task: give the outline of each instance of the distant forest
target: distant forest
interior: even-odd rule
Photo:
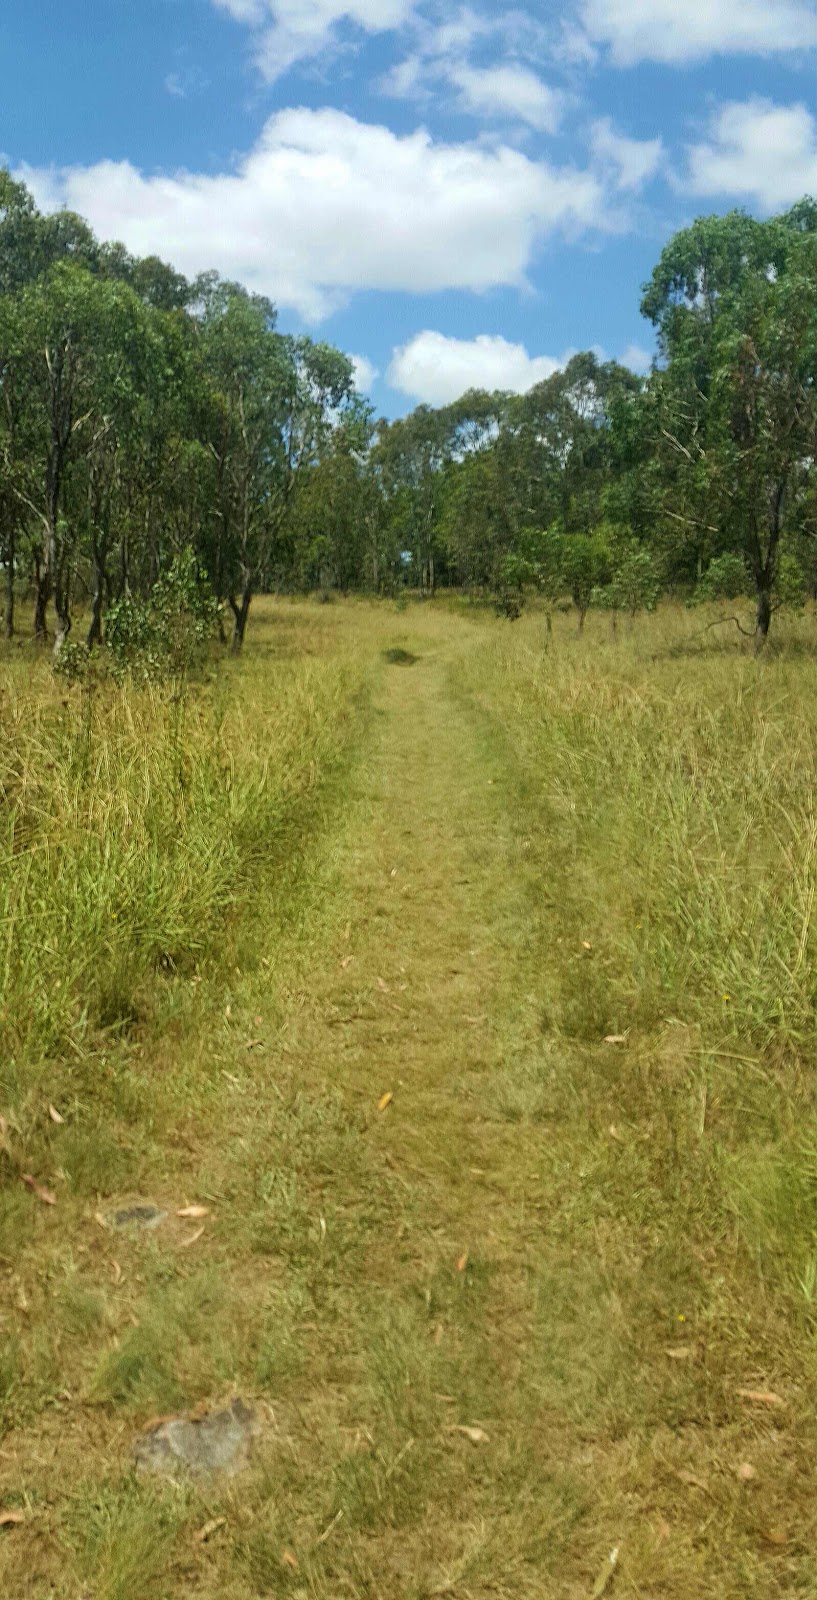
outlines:
[[[156,257],[135,258],[119,243],[100,243],[82,219],[66,210],[43,216],[24,186],[0,171],[0,554],[5,574],[5,628],[11,637],[19,596],[33,601],[34,635],[61,650],[79,613],[89,647],[103,642],[110,615],[148,600],[171,568],[191,562],[240,649],[253,596],[260,591],[339,590],[390,593],[405,583],[429,592],[442,583],[489,595],[512,617],[532,593],[550,607],[570,597],[581,625],[590,605],[635,612],[666,591],[717,598],[754,594],[757,638],[764,640],[775,608],[817,591],[817,202],[807,199],[768,222],[738,212],[700,219],[671,239],[642,294],[641,309],[656,330],[657,358],[647,378],[586,351],[524,395],[470,391],[454,404],[387,422],[355,391],[352,360],[326,343],[279,333],[273,303],[210,271],[190,282]]]

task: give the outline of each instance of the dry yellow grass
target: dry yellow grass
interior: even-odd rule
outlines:
[[[396,610],[355,602],[329,607],[269,603],[226,691],[244,734],[233,741],[236,766],[284,748],[290,782],[274,755],[275,826],[256,831],[226,919],[213,923],[187,968],[141,981],[142,1015],[114,1036],[88,1026],[66,1056],[27,1056],[0,1092],[15,1159],[55,1190],[57,1206],[40,1205],[3,1164],[0,1257],[7,1431],[0,1448],[0,1510],[23,1510],[25,1523],[0,1532],[0,1593],[68,1600],[256,1600],[256,1596],[588,1600],[609,1571],[609,1595],[730,1599],[817,1594],[813,1500],[817,1173],[813,1067],[810,789],[816,732],[804,624],[791,624],[781,654],[759,665],[709,638],[704,655],[675,649],[698,622],[669,611],[613,641],[600,621],[579,642],[561,619],[548,656],[535,613],[515,627],[445,604]],[[148,1417],[235,1394],[271,1404],[283,1439],[269,1425],[254,1468],[232,1484],[157,1490],[130,1474],[130,1441]],[[175,1209],[205,1203],[204,1233],[181,1220],[132,1240],[102,1231],[93,1212],[129,1190]],[[321,716],[321,748],[298,765]]]

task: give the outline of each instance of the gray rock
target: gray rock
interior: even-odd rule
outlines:
[[[252,1442],[259,1429],[254,1411],[238,1397],[227,1408],[212,1412],[194,1420],[169,1418],[151,1427],[135,1441],[133,1452],[138,1471],[176,1477],[183,1470],[198,1476],[233,1475],[247,1465]]]
[[[106,1215],[106,1220],[111,1228],[122,1229],[131,1226],[148,1230],[159,1226],[167,1219],[167,1213],[150,1202],[138,1202],[126,1207],[113,1210]]]

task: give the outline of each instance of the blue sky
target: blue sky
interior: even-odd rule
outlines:
[[[817,189],[817,0],[531,0],[526,6],[413,0],[68,0],[3,0],[0,28],[4,97],[0,119],[0,152],[46,208],[66,204],[86,215],[100,236],[121,238],[137,253],[157,252],[189,274],[211,266],[272,296],[283,327],[331,340],[359,358],[360,381],[383,413],[396,414],[421,401],[442,404],[470,385],[523,389],[553,371],[573,350],[591,346],[643,368],[652,348],[651,331],[638,314],[639,290],[670,233],[697,214],[739,205],[766,215]]]

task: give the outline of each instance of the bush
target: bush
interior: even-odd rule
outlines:
[[[698,583],[694,597],[696,601],[712,601],[733,600],[745,596],[749,587],[747,570],[743,558],[731,553],[725,553],[711,561],[707,570]]]

